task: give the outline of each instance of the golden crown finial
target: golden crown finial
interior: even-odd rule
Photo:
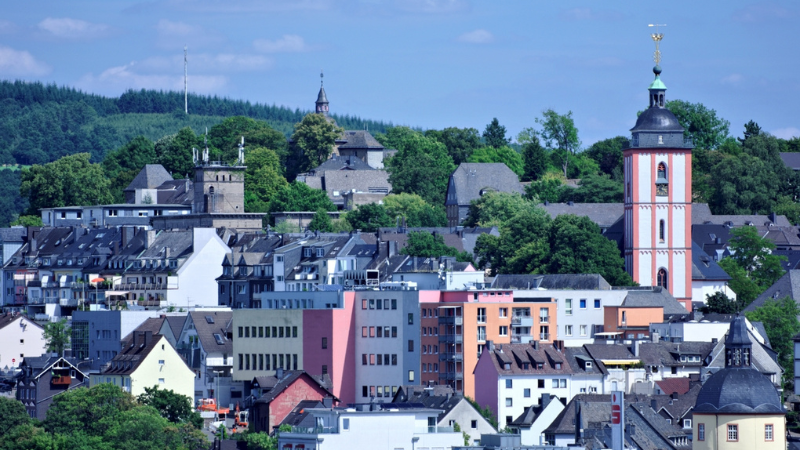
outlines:
[[[654,55],[654,60],[657,66],[659,65],[661,60],[661,53],[659,47],[660,42],[663,38],[664,34],[659,32],[659,27],[666,26],[666,24],[649,24],[648,27],[656,27],[656,33],[652,33],[651,37],[655,44],[656,48]]]

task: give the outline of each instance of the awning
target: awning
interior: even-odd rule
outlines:
[[[622,332],[599,332],[594,334],[596,335],[594,336],[616,336],[621,335],[624,333]]]
[[[126,295],[130,292],[128,291],[106,291],[105,294],[106,296],[115,295]]]
[[[622,360],[616,360],[610,359],[612,360],[601,360],[601,362],[605,365],[629,365],[636,364],[640,362],[640,360],[628,360],[630,359]]]

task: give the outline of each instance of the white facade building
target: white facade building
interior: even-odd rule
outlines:
[[[26,317],[19,314],[11,313],[7,313],[0,316],[0,343],[2,343],[2,348],[0,348],[0,369],[5,370],[17,368],[25,357],[39,357],[45,352],[46,342],[43,336],[44,332],[43,328]]]

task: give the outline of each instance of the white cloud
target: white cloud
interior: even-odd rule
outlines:
[[[732,74],[726,76],[721,79],[721,82],[724,84],[736,85],[742,83],[740,82],[744,81],[744,76],[740,74],[736,73],[732,73]]]
[[[461,42],[475,44],[484,44],[493,42],[495,39],[494,35],[490,32],[486,30],[482,29],[478,29],[461,35],[456,39]]]
[[[47,74],[51,72],[51,67],[44,63],[37,60],[27,51],[21,51],[15,50],[9,47],[0,46],[0,74],[14,76],[24,76],[31,75],[38,76]]]
[[[306,51],[308,48],[301,36],[295,35],[284,35],[280,38],[275,40],[260,39],[253,41],[253,47],[258,51],[267,53],[288,52],[299,52]]]
[[[100,24],[95,24],[76,19],[66,18],[52,18],[48,17],[38,24],[39,29],[51,34],[56,37],[64,39],[82,39],[99,37],[105,34],[109,29],[108,25]]]
[[[793,127],[786,127],[788,128],[783,128],[772,130],[771,133],[776,137],[783,139],[790,139],[800,137],[800,129]]]
[[[210,54],[206,53],[194,54],[190,52],[188,61],[190,73],[214,71],[228,71],[235,72],[242,71],[261,70],[270,68],[273,60],[261,55],[235,54],[219,53],[221,54]],[[148,71],[162,72],[167,71],[183,70],[183,54],[177,55],[170,57],[150,57],[136,64],[138,68]]]
[[[136,71],[136,62],[107,69],[97,76],[90,74],[85,75],[75,84],[80,88],[94,92],[112,94],[118,94],[129,89],[143,89],[172,90],[183,91],[183,75],[143,74]],[[217,94],[227,83],[227,77],[218,75],[189,75],[189,91],[204,94]]]
[[[0,34],[7,34],[14,33],[18,28],[15,24],[9,21],[5,20],[0,20]]]

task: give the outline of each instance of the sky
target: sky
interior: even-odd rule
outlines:
[[[746,121],[755,120],[764,130],[784,139],[800,135],[800,115],[796,102],[800,97],[800,67],[794,27],[800,17],[800,3],[733,0],[722,2],[674,1],[408,0],[70,0],[5,2],[0,20],[0,79],[37,81],[75,87],[87,92],[116,97],[129,89],[183,90],[183,48],[188,45],[189,92],[312,110],[323,72],[331,112],[423,128],[472,127],[482,131],[495,116],[513,138],[526,127],[534,127],[545,109],[572,113],[583,145],[629,133],[638,112],[647,106],[647,87],[653,79],[653,23],[661,24],[662,81],[668,86],[667,97],[703,104],[730,122],[730,134],[741,137]]]

